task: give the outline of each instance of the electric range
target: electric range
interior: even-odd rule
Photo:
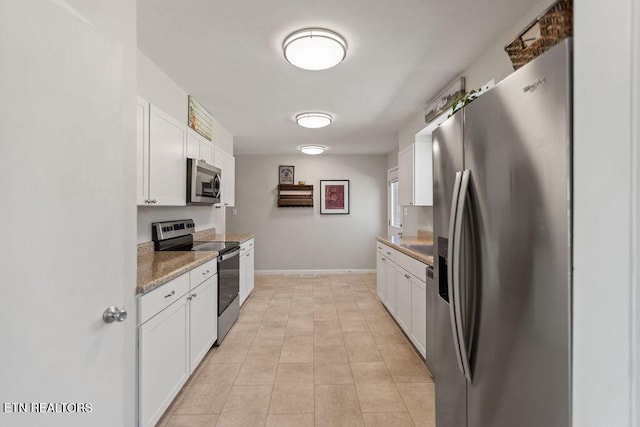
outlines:
[[[220,254],[217,259],[218,267],[217,284],[218,318],[217,326],[218,332],[216,344],[220,344],[239,316],[239,276],[240,268],[239,263],[240,243],[236,241],[194,241],[195,223],[190,219],[159,222],[152,223],[152,234],[155,250],[163,252],[170,251],[216,251]]]

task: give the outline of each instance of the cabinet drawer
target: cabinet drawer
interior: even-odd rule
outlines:
[[[382,254],[385,258],[395,261],[395,259],[397,251],[389,246],[379,242],[377,242],[376,247],[377,247],[377,251]]]
[[[424,283],[426,280],[426,264],[423,263],[409,256],[399,252],[397,252],[396,255],[395,262],[401,267],[413,275],[417,278]]]
[[[139,310],[139,324],[142,324],[173,303],[189,291],[189,274],[183,274],[158,288],[138,298]]]
[[[245,242],[240,245],[241,253],[243,253],[253,249],[254,245],[254,239],[251,239]]]
[[[197,286],[209,278],[213,276],[217,273],[217,259],[213,259],[193,269],[189,272],[191,285],[191,290]]]

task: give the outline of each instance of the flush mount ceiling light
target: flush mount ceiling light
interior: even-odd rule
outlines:
[[[315,28],[307,28],[295,32],[289,35],[283,42],[283,49],[285,58],[293,65],[303,69],[316,71],[331,68],[343,61],[346,55],[347,44],[344,38],[338,34],[330,30]]]
[[[314,155],[321,154],[327,149],[323,146],[317,145],[304,145],[299,147],[299,149],[302,153],[310,155]]]
[[[332,121],[332,116],[328,114],[324,113],[314,112],[307,112],[296,115],[295,119],[297,124],[303,127],[315,129],[324,127],[329,125]]]

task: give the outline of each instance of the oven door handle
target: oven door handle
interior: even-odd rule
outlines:
[[[240,247],[237,247],[237,249],[235,249],[229,252],[227,252],[219,256],[219,261],[224,261],[235,256],[238,256],[240,252]]]

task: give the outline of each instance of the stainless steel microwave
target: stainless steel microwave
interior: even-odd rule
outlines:
[[[187,204],[212,205],[216,204],[220,202],[221,183],[221,170],[201,160],[190,158],[187,159]]]

